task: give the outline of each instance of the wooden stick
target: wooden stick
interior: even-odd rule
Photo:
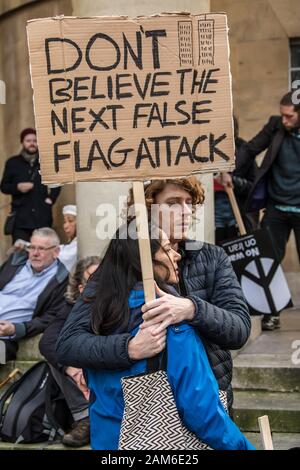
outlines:
[[[246,235],[246,231],[237,202],[234,193],[233,189],[230,187],[225,187],[225,190],[229,198],[232,209],[241,235]]]
[[[136,220],[140,256],[145,297],[145,301],[148,302],[156,298],[155,292],[152,259],[151,255],[150,242],[148,228],[148,217],[144,192],[144,186],[142,182],[133,182],[133,190],[135,206]]]
[[[260,431],[262,443],[264,450],[274,450],[272,438],[271,433],[268,416],[264,414],[264,416],[258,418],[258,420]]]
[[[21,371],[20,370],[16,368],[17,369],[15,369],[9,374],[5,380],[0,383],[0,388],[1,388],[7,383],[14,378],[15,375],[19,373],[20,375],[21,373]]]

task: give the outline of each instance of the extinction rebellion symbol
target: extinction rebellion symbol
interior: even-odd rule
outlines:
[[[276,311],[280,311],[286,307],[290,300],[290,292],[284,275],[281,266],[276,263],[272,258],[256,258],[245,267],[245,274],[241,276],[241,284],[243,292],[248,303],[253,309],[264,314],[270,314]]]

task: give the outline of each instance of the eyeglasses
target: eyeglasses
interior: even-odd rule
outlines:
[[[48,247],[42,247],[31,245],[29,245],[27,249],[29,251],[38,251],[43,253],[47,251],[57,247],[57,245],[55,245]]]

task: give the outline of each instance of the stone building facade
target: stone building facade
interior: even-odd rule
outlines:
[[[19,148],[18,134],[22,128],[34,125],[31,89],[25,28],[27,19],[52,16],[61,14],[79,16],[108,15],[114,14],[134,16],[141,14],[150,14],[162,11],[181,11],[188,10],[193,12],[218,11],[227,11],[230,30],[231,64],[233,79],[234,109],[239,118],[241,136],[248,139],[257,133],[270,115],[278,113],[278,100],[290,87],[290,65],[291,51],[300,36],[300,15],[299,0],[187,0],[166,0],[162,1],[130,0],[0,0],[0,79],[6,83],[6,105],[0,105],[0,175],[7,157],[18,152]],[[95,201],[114,200],[119,192],[126,193],[127,185],[118,183],[82,183],[77,186],[75,197],[75,188],[71,186],[64,187],[55,211],[55,229],[61,225],[61,206],[75,201],[76,196],[81,219],[80,234],[80,252],[85,255],[99,249],[94,234],[97,221]],[[212,240],[213,229],[212,216],[213,206],[210,178],[204,178],[208,195],[206,207],[205,236],[206,240]],[[9,198],[0,194],[0,260],[2,259],[9,242],[8,237],[2,237],[2,227],[8,208]],[[286,270],[297,272],[299,268],[293,240],[291,240],[285,262]]]

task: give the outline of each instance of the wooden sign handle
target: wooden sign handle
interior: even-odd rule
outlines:
[[[258,420],[260,431],[262,442],[262,443],[264,450],[274,450],[272,438],[271,433],[268,416],[264,414],[264,416],[258,418]]]
[[[5,385],[11,380],[16,376],[14,375],[21,374],[21,371],[20,370],[16,368],[17,369],[15,369],[8,375],[6,379],[3,380],[0,384],[0,388],[1,388]]]
[[[235,197],[233,189],[230,187],[225,187],[225,190],[229,198],[232,209],[237,223],[239,229],[240,235],[246,235],[246,231],[244,223],[242,219],[240,211]]]
[[[145,199],[144,186],[142,182],[133,182],[133,189],[135,208],[137,231],[139,247],[143,281],[145,300],[147,302],[156,299],[154,283],[153,268],[150,245],[150,241],[148,227],[148,217]]]

